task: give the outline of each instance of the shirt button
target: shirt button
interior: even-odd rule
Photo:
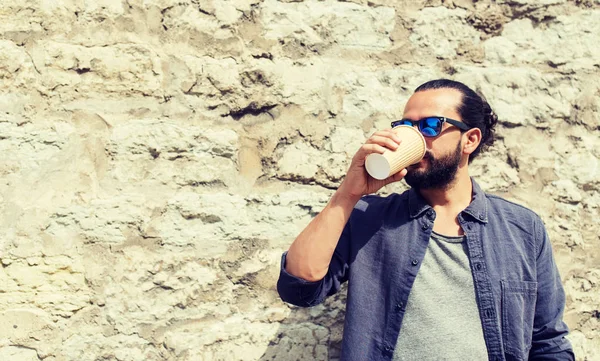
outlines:
[[[392,354],[393,350],[393,348],[391,346],[387,345],[386,345],[384,349],[384,351],[388,354]]]
[[[485,218],[486,217],[482,214],[480,214],[479,217],[480,220],[484,220]]]
[[[414,266],[418,265],[419,261],[417,259],[413,259],[415,260],[411,260],[413,261],[411,262],[413,266]]]
[[[402,309],[404,305],[404,304],[405,303],[401,302],[397,304],[396,307],[396,311],[398,312],[402,311]]]
[[[424,230],[424,231],[428,229],[429,227],[429,225],[427,224],[423,224],[422,226],[422,230]]]
[[[475,265],[477,271],[481,271],[482,267],[483,266],[479,263],[477,263],[476,266]]]

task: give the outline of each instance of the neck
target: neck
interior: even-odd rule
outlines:
[[[437,210],[440,209],[452,210],[459,209],[459,212],[466,208],[470,203],[472,199],[472,183],[467,170],[466,167],[460,167],[453,182],[443,189],[420,189],[419,192],[432,207]]]

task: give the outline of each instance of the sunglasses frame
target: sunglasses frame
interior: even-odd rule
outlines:
[[[443,124],[446,122],[457,127],[463,131],[467,131],[473,128],[464,123],[456,120],[440,116],[429,116],[415,121],[408,119],[404,119],[398,120],[391,122],[391,127],[393,128],[397,126],[406,125],[409,124],[397,124],[403,122],[410,122],[413,127],[417,124],[419,130],[423,136],[432,138],[440,135],[442,131]],[[440,130],[438,134],[433,136],[424,134],[421,127],[421,123],[430,118],[437,118],[440,122]]]

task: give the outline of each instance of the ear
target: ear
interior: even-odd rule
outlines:
[[[471,154],[476,150],[480,143],[482,138],[482,131],[478,128],[474,128],[467,131],[463,134],[463,153],[467,154]]]

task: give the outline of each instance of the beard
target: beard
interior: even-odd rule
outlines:
[[[418,189],[447,189],[453,182],[456,176],[461,159],[462,150],[461,149],[461,142],[459,142],[454,152],[439,158],[435,158],[429,153],[425,154],[428,160],[429,166],[427,169],[412,169],[408,168],[408,173],[404,178],[407,184],[413,188]]]

